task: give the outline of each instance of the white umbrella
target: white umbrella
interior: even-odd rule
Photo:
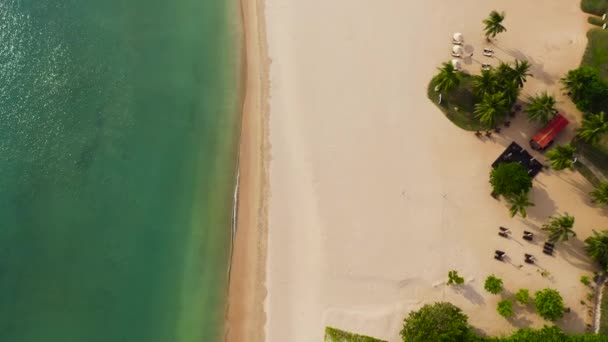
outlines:
[[[462,54],[464,50],[463,50],[462,46],[458,45],[454,45],[452,49],[453,53],[458,54]]]
[[[452,62],[453,67],[456,69],[460,69],[461,67],[461,62],[457,59],[452,59],[451,64]]]
[[[462,34],[463,33],[457,32],[455,33],[454,33],[453,37],[454,41],[459,42],[463,42],[464,40],[464,38]]]

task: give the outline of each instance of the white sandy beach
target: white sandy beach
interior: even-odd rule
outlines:
[[[523,57],[531,62],[533,76],[523,89],[524,96],[546,89],[558,98],[558,105],[573,122],[580,117],[560,91],[559,78],[568,70],[578,66],[585,46],[587,25],[577,1],[563,0],[464,1],[430,0],[422,2],[389,0],[372,1],[360,0],[265,0],[265,20],[269,59],[269,114],[268,138],[270,143],[268,197],[267,221],[266,298],[265,340],[271,342],[322,341],[324,327],[328,325],[397,342],[402,320],[409,311],[438,300],[452,301],[468,314],[473,325],[488,334],[508,333],[521,326],[542,326],[543,322],[529,310],[510,322],[497,315],[495,307],[499,297],[483,291],[483,279],[492,272],[504,279],[506,289],[511,292],[523,287],[533,291],[548,287],[559,289],[573,311],[559,324],[570,331],[582,332],[589,321],[585,307],[578,302],[588,293],[579,282],[581,274],[590,274],[591,267],[580,246],[592,229],[608,228],[605,210],[591,207],[587,194],[592,188],[581,175],[570,171],[540,173],[535,179],[532,198],[535,204],[526,220],[509,217],[505,203],[491,198],[488,177],[491,163],[513,139],[524,147],[537,127],[527,123],[520,113],[513,125],[493,140],[481,140],[452,124],[426,97],[426,86],[440,64],[450,59],[451,37],[456,30],[465,34],[465,47],[476,53],[466,69],[478,74],[484,42],[481,20],[493,9],[505,11],[507,32],[498,36],[494,47],[499,59],[507,61]],[[578,239],[559,246],[556,258],[541,254],[542,233],[539,229],[549,215],[566,211],[575,216]],[[450,269],[456,269],[468,280],[459,292],[442,285]],[[551,276],[543,279],[535,266],[516,267],[523,262],[523,253],[532,253]],[[511,263],[499,263],[492,258],[494,249],[504,249],[511,257]],[[515,238],[508,240],[497,236],[497,226],[510,226]],[[524,229],[537,233],[536,244],[527,243],[519,237]],[[250,281],[257,289],[257,301],[264,296],[263,283]],[[260,332],[245,334],[247,341],[261,341]],[[567,141],[577,123],[573,123],[559,141]],[[237,317],[236,321],[264,322],[258,318]]]

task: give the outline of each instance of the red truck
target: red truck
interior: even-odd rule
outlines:
[[[530,146],[535,150],[543,151],[553,142],[555,138],[570,122],[561,114],[557,114],[547,125],[536,134],[530,142]]]

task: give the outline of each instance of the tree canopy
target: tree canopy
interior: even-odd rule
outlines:
[[[593,235],[588,237],[585,241],[585,248],[590,258],[597,262],[604,270],[608,265],[608,231],[604,230],[600,232],[593,230]]]
[[[584,112],[597,112],[606,110],[608,103],[608,84],[600,78],[598,71],[592,67],[584,66],[570,71],[560,80],[566,90],[567,90],[572,100],[576,105],[578,109]]]
[[[517,163],[502,163],[490,172],[490,183],[497,194],[508,196],[520,194],[523,192],[527,193],[532,186],[532,179],[525,168],[521,165]]]
[[[484,289],[489,292],[493,294],[497,294],[501,292],[503,289],[503,281],[499,278],[494,275],[489,275],[486,279],[484,283]]]
[[[472,339],[474,335],[468,321],[468,317],[457,307],[450,303],[444,302],[440,302],[432,304],[428,304],[416,311],[411,312],[405,320],[400,334],[404,341],[411,342],[422,342],[433,341],[440,342],[463,341],[468,341]]]
[[[557,290],[550,289],[546,289],[542,290],[535,293],[534,304],[537,311],[539,315],[545,319],[553,321],[557,319],[562,317],[565,309],[564,306],[563,299]]]

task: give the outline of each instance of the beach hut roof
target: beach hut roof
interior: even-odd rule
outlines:
[[[459,54],[463,53],[463,49],[462,46],[458,45],[454,45],[452,49],[453,52],[457,54]]]
[[[452,61],[451,61],[453,66],[455,67],[453,68],[457,68],[457,69],[461,67],[461,62],[457,59],[452,59]]]
[[[453,38],[455,41],[462,42],[464,39],[463,35],[461,34],[463,33],[457,32],[455,34],[454,32]]]

